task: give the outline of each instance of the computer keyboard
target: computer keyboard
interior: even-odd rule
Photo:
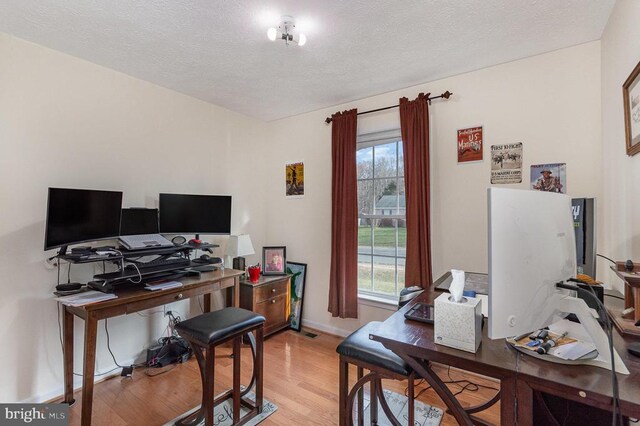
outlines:
[[[138,264],[137,265],[140,270],[145,270],[148,268],[154,268],[160,266],[174,266],[177,268],[185,266],[189,266],[191,262],[189,259],[182,257],[175,257],[165,258],[161,256],[157,258],[150,261]]]

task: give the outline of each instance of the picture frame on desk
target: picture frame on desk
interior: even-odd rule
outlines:
[[[290,328],[298,332],[301,332],[301,323],[304,295],[304,291],[306,284],[306,280],[307,264],[294,262],[286,262],[286,272],[291,275],[290,304]]]
[[[626,152],[628,156],[632,156],[640,152],[640,61],[623,84],[623,93],[626,140]]]
[[[263,269],[262,274],[266,276],[273,275],[286,275],[286,246],[265,246],[262,251]]]

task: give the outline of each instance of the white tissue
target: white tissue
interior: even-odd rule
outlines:
[[[452,269],[451,274],[453,279],[451,284],[449,288],[449,292],[451,293],[453,300],[457,303],[462,303],[465,280],[465,271]]]

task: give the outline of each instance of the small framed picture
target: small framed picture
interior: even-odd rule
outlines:
[[[286,246],[270,246],[268,247],[263,247],[263,275],[286,275]]]
[[[640,64],[639,62],[623,85],[623,93],[626,137],[626,151],[627,155],[632,156],[640,152]]]

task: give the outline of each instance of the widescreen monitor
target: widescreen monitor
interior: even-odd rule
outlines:
[[[120,230],[120,222],[122,199],[122,191],[110,191],[60,188],[49,188],[45,233],[45,240],[44,249],[47,250],[72,244],[84,242],[117,237]]]
[[[159,234],[158,209],[138,208],[126,208],[122,210],[122,214],[120,230],[120,236],[138,235]]]
[[[231,213],[232,197],[221,195],[203,195],[171,194],[161,193],[159,197],[160,221],[160,232],[170,234],[213,234],[228,235],[231,231]]]

